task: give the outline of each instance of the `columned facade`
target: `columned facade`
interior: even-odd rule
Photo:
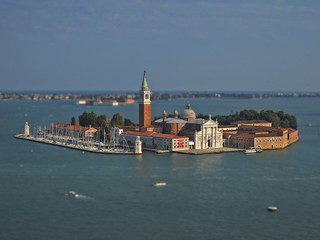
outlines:
[[[223,147],[223,135],[222,131],[218,127],[218,123],[215,121],[211,120],[211,116],[209,116],[209,120],[203,120],[203,121],[200,125],[200,131],[195,131],[194,135],[194,139],[195,149],[219,148]]]

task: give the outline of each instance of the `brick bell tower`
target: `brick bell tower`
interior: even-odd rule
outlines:
[[[141,88],[140,92],[139,111],[139,126],[142,127],[147,127],[151,125],[151,99],[150,101],[151,94],[150,90],[149,90],[146,78],[146,71],[144,71],[144,74]]]

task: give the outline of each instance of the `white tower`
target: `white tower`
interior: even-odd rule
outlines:
[[[30,135],[29,132],[29,127],[28,122],[25,123],[24,134],[25,136],[29,136]]]
[[[138,154],[142,154],[142,147],[141,143],[140,138],[139,136],[136,137],[135,146],[135,153]]]

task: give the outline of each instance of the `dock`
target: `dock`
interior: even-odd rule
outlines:
[[[133,155],[137,153],[133,152],[124,151],[121,149],[106,149],[94,147],[90,147],[81,145],[68,144],[64,142],[54,141],[49,139],[43,138],[38,138],[30,136],[26,136],[23,134],[18,134],[14,136],[14,137],[18,139],[36,142],[46,144],[62,147],[69,148],[76,150],[84,151],[88,152],[104,154]]]
[[[203,149],[198,149],[180,150],[173,151],[176,153],[188,154],[195,155],[212,154],[222,153],[235,152],[243,152],[244,150],[245,149],[235,148],[221,147],[223,148],[219,148]]]
[[[77,150],[88,152],[103,154],[111,154],[130,155],[139,154],[132,151],[124,151],[124,149],[118,148],[106,148],[94,146],[88,146],[80,144],[74,144],[62,141],[53,140],[48,138],[35,137],[31,136],[26,136],[23,134],[18,134],[13,137],[18,139],[36,142],[46,144]],[[215,154],[219,153],[238,152],[243,152],[244,149],[223,147],[223,148],[200,149],[178,150],[172,152],[173,153],[188,154],[192,155]],[[142,149],[146,151],[151,151],[160,154],[166,153],[170,153],[171,151],[167,150],[163,150],[147,148]]]

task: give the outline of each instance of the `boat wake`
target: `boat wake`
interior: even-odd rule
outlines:
[[[70,198],[81,199],[83,199],[90,200],[94,198],[81,194],[77,193],[73,191],[70,191],[67,193],[64,194]]]
[[[80,195],[76,198],[81,199],[92,200],[93,198],[85,195],[79,194]]]

